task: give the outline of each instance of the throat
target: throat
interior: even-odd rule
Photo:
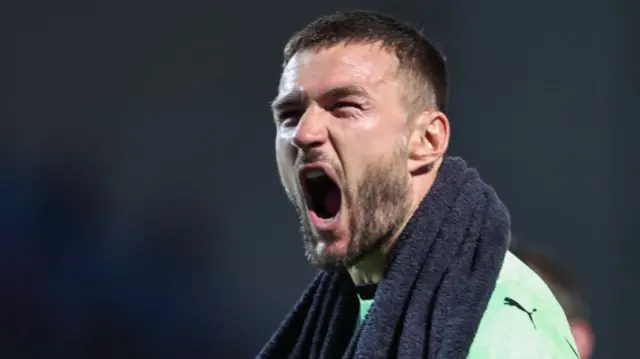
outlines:
[[[360,285],[377,284],[383,279],[384,273],[387,263],[386,256],[381,252],[375,252],[366,257],[356,264],[348,269],[351,278],[355,285],[359,286]]]

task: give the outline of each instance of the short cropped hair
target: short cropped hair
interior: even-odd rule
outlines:
[[[510,250],[515,255],[541,277],[547,284],[564,310],[568,319],[572,320],[577,319],[588,320],[588,307],[582,291],[574,277],[553,258],[550,254],[545,252],[530,244],[519,243]]]
[[[448,71],[444,55],[415,28],[390,16],[371,11],[344,11],[321,17],[312,22],[294,34],[287,43],[284,50],[284,67],[295,54],[305,50],[326,48],[342,44],[380,44],[383,49],[396,56],[399,61],[399,72],[407,78],[413,81],[411,89],[414,93],[407,94],[411,102],[423,108],[434,107],[438,110],[445,112],[448,98]]]

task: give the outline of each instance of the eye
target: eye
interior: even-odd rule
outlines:
[[[289,110],[291,111],[284,111],[276,115],[276,120],[280,125],[287,126],[295,126],[295,125],[299,120],[302,115],[303,114],[299,111]]]
[[[332,106],[331,110],[350,109],[362,109],[361,105],[355,102],[349,101],[339,101]]]

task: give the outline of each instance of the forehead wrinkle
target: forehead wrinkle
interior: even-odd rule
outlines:
[[[335,46],[331,48],[306,50],[293,56],[282,72],[279,85],[279,93],[283,96],[295,91],[308,92],[323,92],[330,88],[352,85],[357,85],[376,90],[383,85],[393,86],[393,88],[401,91],[398,70],[399,61],[395,55],[375,44],[361,45]],[[322,79],[318,84],[317,75],[305,71],[322,72]],[[310,84],[319,88],[302,88]],[[317,69],[310,68],[317,64]]]

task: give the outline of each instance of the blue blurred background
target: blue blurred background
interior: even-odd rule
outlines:
[[[286,0],[263,3],[148,0],[95,2],[34,0],[1,4],[3,84],[7,91],[0,121],[0,358],[253,358],[315,272],[303,259],[295,215],[279,186],[273,155],[273,127],[267,102],[275,95],[283,44],[291,33],[317,16],[340,9],[363,8],[386,11],[416,24],[448,54],[452,75],[451,103],[452,153],[466,158],[497,190],[512,212],[515,233],[561,256],[564,265],[578,275],[586,290],[598,339],[595,358],[635,358],[640,299],[637,224],[640,195],[635,181],[640,174],[636,145],[640,124],[636,105],[640,99],[639,3],[620,0],[540,0],[535,2],[438,0],[401,2],[338,0],[308,3]]]

